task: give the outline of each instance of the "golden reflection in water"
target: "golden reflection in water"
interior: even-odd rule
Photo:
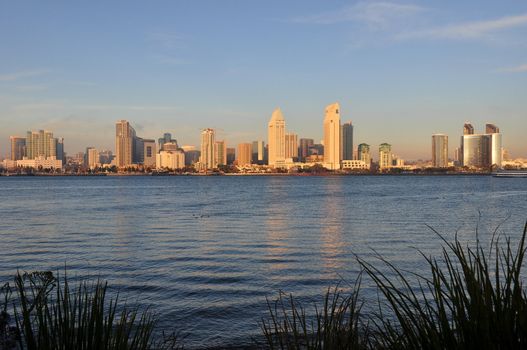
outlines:
[[[342,223],[345,215],[351,215],[351,213],[344,213],[344,200],[353,200],[350,198],[345,198],[341,195],[344,193],[343,180],[341,177],[327,177],[324,182],[324,191],[327,195],[323,197],[324,199],[321,203],[320,209],[323,214],[324,220],[321,224],[321,257],[325,268],[337,272],[344,268],[346,263],[343,258],[345,252],[346,244],[344,240],[345,228]]]

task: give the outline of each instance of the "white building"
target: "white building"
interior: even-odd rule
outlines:
[[[335,104],[328,105],[325,110],[325,116],[323,125],[324,127],[324,165],[327,169],[334,170],[340,169],[340,158],[341,160],[340,152],[341,148],[340,141],[340,108],[338,103],[333,103]]]
[[[212,169],[216,166],[215,161],[214,153],[215,139],[215,132],[212,128],[207,128],[202,131],[201,136],[201,150],[200,163],[204,164],[207,169]]]
[[[272,114],[271,118],[268,124],[268,165],[272,167],[283,167],[285,162],[285,121],[280,108],[277,108]]]
[[[365,170],[369,170],[370,168],[370,163],[367,163],[362,160],[342,160],[342,169],[347,170],[354,170],[358,169]]]
[[[46,157],[40,156],[33,159],[29,159],[25,158],[21,160],[16,161],[16,166],[26,168],[26,167],[38,169],[40,168],[45,169],[62,169],[62,160],[58,159],[55,157]]]
[[[174,151],[163,151],[159,152],[156,156],[156,169],[167,169],[171,170],[180,169],[185,167],[185,155],[183,151],[178,150]]]

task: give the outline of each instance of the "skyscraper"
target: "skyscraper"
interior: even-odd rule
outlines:
[[[379,147],[379,168],[381,169],[390,168],[392,165],[392,158],[391,145],[386,143],[382,143]]]
[[[136,136],[135,130],[131,127],[129,122],[125,120],[120,120],[116,122],[116,163],[117,167],[124,167],[132,165],[133,154],[134,144],[134,139]]]
[[[496,125],[488,123],[486,126],[486,134],[474,134],[474,128],[471,129],[472,133],[466,133],[467,128],[470,132],[470,128],[468,128],[466,123],[464,127],[464,134],[461,138],[461,149],[463,166],[482,168],[494,165],[495,166],[501,167],[502,161],[502,135]]]
[[[298,135],[293,133],[286,133],[285,136],[285,158],[288,159],[288,158],[297,159],[298,157]]]
[[[263,164],[264,160],[265,152],[265,145],[264,141],[253,141],[252,144],[252,162],[255,164]]]
[[[502,135],[498,127],[494,124],[486,123],[486,134],[491,138],[490,143],[490,165],[494,165],[500,167],[501,167],[502,163]]]
[[[361,143],[358,147],[358,160],[360,160],[364,162],[369,167],[371,164],[371,160],[370,147],[369,145],[365,143]]]
[[[335,104],[328,105],[325,110],[324,127],[324,166],[329,169],[333,170],[340,169],[340,108],[338,103],[333,103]]]
[[[250,143],[240,143],[242,144],[238,144],[237,157],[237,165],[240,166],[250,165],[251,164],[252,154],[252,144]]]
[[[176,139],[172,139],[172,137],[171,133],[164,133],[163,137],[158,139],[159,149],[159,150],[163,150],[163,145],[166,143],[175,143],[177,146],[177,141]]]
[[[448,136],[443,134],[433,134],[432,137],[432,163],[433,167],[438,168],[444,168],[448,167]]]
[[[206,128],[201,133],[201,148],[200,163],[207,169],[212,169],[216,166],[214,156],[215,134],[214,129]]]
[[[474,134],[474,128],[472,124],[468,122],[464,124],[463,131],[463,135],[470,135]]]
[[[220,165],[227,165],[227,150],[226,143],[223,139],[222,141],[216,141],[214,145],[214,167],[218,167]]]
[[[301,138],[299,142],[300,143],[299,150],[299,160],[303,162],[305,162],[306,157],[310,156],[309,155],[309,148],[313,146],[314,145],[314,141],[313,139]]]
[[[227,148],[227,163],[228,165],[232,165],[233,164],[235,160],[236,152],[235,148]]]
[[[285,121],[282,114],[280,108],[277,108],[272,114],[271,118],[268,125],[268,162],[269,166],[276,167],[281,167],[285,162]]]
[[[87,146],[85,156],[84,154],[85,160],[84,165],[88,168],[92,169],[98,165],[99,161],[99,155],[97,150],[93,147],[88,147]]]
[[[341,146],[342,144],[341,150],[342,160],[353,160],[353,150],[354,152],[353,143],[353,126],[351,121],[350,121],[343,124],[341,128]]]
[[[154,139],[143,139],[142,164],[146,167],[151,167],[151,168],[156,166],[156,155],[157,151],[156,147],[156,143]]]
[[[56,157],[56,139],[53,138],[53,133],[49,131],[39,130],[38,132],[34,132],[28,131],[26,138],[26,155],[28,159],[34,159],[38,157],[42,157],[46,158],[51,157]]]
[[[66,158],[64,144],[64,138],[55,138],[56,142],[56,159],[62,161],[62,165],[65,165],[66,163]]]
[[[22,137],[12,136],[10,136],[10,142],[11,150],[10,159],[14,161],[18,160],[22,160],[25,155],[26,141],[26,139]]]

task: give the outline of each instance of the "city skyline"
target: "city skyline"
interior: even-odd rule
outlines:
[[[199,145],[199,130],[209,127],[218,130],[218,138],[227,140],[231,146],[250,140],[266,140],[265,127],[271,107],[279,104],[287,118],[288,128],[301,138],[310,138],[318,142],[324,137],[319,125],[320,109],[329,101],[340,101],[342,119],[354,121],[354,144],[366,143],[376,145],[387,142],[395,146],[399,155],[407,159],[429,158],[429,134],[457,135],[460,122],[471,121],[475,126],[494,121],[508,135],[503,145],[515,157],[527,157],[527,149],[522,133],[527,127],[527,58],[525,52],[527,33],[527,4],[510,1],[447,2],[435,3],[400,1],[319,2],[247,4],[230,1],[219,3],[203,1],[187,4],[160,1],[156,7],[143,4],[109,4],[103,9],[95,3],[77,6],[64,2],[55,6],[34,2],[5,4],[0,12],[0,64],[0,156],[7,157],[9,150],[9,136],[24,136],[23,131],[36,128],[51,130],[68,140],[68,153],[73,154],[91,146],[101,149],[113,149],[111,124],[118,119],[131,120],[139,134],[152,137],[168,131],[174,134],[182,145]],[[97,29],[85,31],[93,26],[93,18],[97,19]]]

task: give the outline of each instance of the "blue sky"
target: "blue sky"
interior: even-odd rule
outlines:
[[[430,158],[431,133],[449,134],[450,154],[458,145],[463,123],[470,120],[480,132],[488,120],[497,124],[504,134],[504,146],[516,157],[527,157],[527,5],[526,1],[251,1],[94,1],[82,3],[67,1],[0,1],[0,155],[7,155],[9,135],[25,135],[26,130],[47,129],[64,138],[69,155],[91,146],[102,149],[114,149],[114,121],[128,118],[141,137],[156,138],[171,131],[181,144],[198,144],[200,128],[214,127],[230,146],[266,137],[266,125],[274,108],[281,107],[286,121],[286,128],[302,137],[321,139],[324,106],[336,101],[340,102],[343,121],[353,120],[356,144],[366,142],[375,148],[382,142],[392,143],[394,153],[408,159]]]

